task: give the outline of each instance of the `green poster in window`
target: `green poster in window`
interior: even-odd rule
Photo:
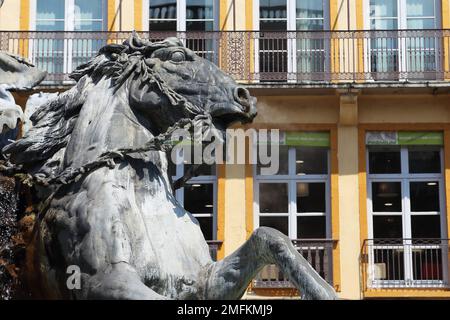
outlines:
[[[399,131],[398,134],[398,144],[401,145],[443,145],[443,132],[425,132],[403,131]]]
[[[366,137],[366,144],[369,145],[443,145],[443,132],[405,131],[373,131],[371,132],[367,132]]]
[[[286,132],[285,137],[285,144],[291,146],[299,146],[320,147],[330,147],[330,136],[328,132]]]

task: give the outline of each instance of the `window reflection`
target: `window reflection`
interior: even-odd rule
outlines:
[[[261,213],[287,213],[288,211],[288,183],[259,183],[259,204]]]
[[[441,173],[441,167],[440,150],[420,150],[412,149],[408,151],[409,161],[409,173]]]
[[[402,203],[401,182],[373,182],[372,185],[372,198],[373,212],[402,212]]]
[[[297,212],[301,213],[312,212],[326,212],[325,205],[326,201],[325,194],[325,183],[297,183]]]
[[[279,148],[279,169],[277,173],[275,174],[282,175],[288,175],[289,173],[289,146],[284,145],[280,145]],[[261,168],[269,168],[271,164],[264,165],[259,162],[260,159],[258,155],[257,161],[258,159],[257,170],[257,174],[261,176]],[[267,146],[267,152],[269,157],[273,156],[270,153],[271,148]]]
[[[188,185],[184,187],[184,206],[186,210],[192,213],[198,214],[203,213],[208,213],[212,214],[214,210],[213,184],[200,184],[194,183]]]
[[[265,217],[261,216],[260,219],[260,226],[270,227],[275,229],[281,232],[287,236],[289,235],[288,228],[288,217]]]
[[[187,8],[186,13],[186,18],[189,19],[213,19],[213,0],[187,0],[186,3]]]
[[[296,174],[302,175],[305,174],[328,174],[328,150],[325,148],[303,147],[296,147]]]
[[[440,238],[441,236],[440,215],[412,215],[411,220],[412,238]]]
[[[200,225],[200,227],[205,238],[205,240],[214,240],[213,231],[213,218],[212,216],[208,217],[200,216],[202,217],[196,216],[196,218],[198,221]]]
[[[396,216],[373,216],[373,235],[375,239],[380,238],[403,238],[402,222],[402,218],[401,214]]]
[[[410,191],[411,211],[416,212],[437,212],[440,210],[439,197],[439,183],[436,181],[430,181],[426,182],[410,182]]]
[[[297,216],[297,239],[317,239],[326,238],[326,216]]]
[[[372,174],[390,174],[401,173],[401,157],[400,150],[390,149],[382,149],[376,150],[369,150],[369,172]]]
[[[150,19],[176,19],[177,15],[177,4],[176,0],[150,0],[150,8],[149,15]]]

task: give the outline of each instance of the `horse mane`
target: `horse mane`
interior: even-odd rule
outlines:
[[[157,42],[151,42],[140,38],[133,32],[129,39],[120,44],[109,44],[101,48],[96,56],[85,64],[81,65],[69,76],[77,82],[74,87],[42,105],[31,117],[33,126],[25,137],[5,147],[2,151],[10,162],[17,165],[21,165],[31,173],[56,174],[61,171],[62,154],[69,141],[81,110],[91,89],[102,79],[111,79],[111,85],[116,92],[131,75],[141,77],[142,81],[148,81],[153,84],[155,90],[166,96],[172,105],[182,107],[190,114],[199,114],[199,109],[188,102],[180,95],[167,86],[161,78],[150,67],[145,64],[144,59],[150,57],[155,50],[163,48],[183,46],[182,42],[176,38],[170,38]]]

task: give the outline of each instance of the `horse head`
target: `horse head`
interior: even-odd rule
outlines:
[[[256,115],[256,98],[250,96],[248,90],[236,83],[233,79],[218,68],[214,63],[199,56],[191,50],[185,47],[178,38],[168,38],[159,42],[152,42],[139,38],[134,32],[131,37],[121,45],[107,45],[100,50],[101,64],[105,66],[97,76],[95,66],[99,62],[94,60],[75,71],[72,77],[77,80],[87,73],[91,74],[94,79],[109,73],[113,79],[113,84],[117,90],[122,86],[127,87],[130,107],[138,114],[148,120],[153,134],[158,134],[164,132],[177,121],[183,118],[193,118],[198,115],[206,115],[210,116],[215,126],[220,129],[224,129],[234,122],[250,122]]]

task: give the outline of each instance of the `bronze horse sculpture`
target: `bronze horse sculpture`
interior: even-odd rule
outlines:
[[[178,203],[174,197],[167,171],[168,161],[166,153],[155,150],[126,154],[120,162],[83,173],[76,181],[57,186],[36,187],[42,204],[33,233],[33,240],[28,249],[27,273],[33,283],[33,296],[42,298],[75,299],[238,299],[243,295],[251,280],[266,264],[276,264],[299,290],[303,299],[335,299],[336,295],[332,287],[322,279],[296,250],[288,238],[276,230],[264,227],[257,229],[237,251],[220,261],[213,262],[197,220]],[[134,34],[121,45],[109,44],[102,48],[97,56],[74,72],[71,77],[77,81],[76,86],[43,105],[32,117],[34,126],[25,137],[6,147],[3,151],[12,163],[20,166],[30,174],[46,177],[55,176],[71,168],[80,168],[96,159],[106,152],[132,146],[142,145],[164,132],[180,120],[204,116],[210,117],[214,125],[225,127],[235,121],[249,122],[256,116],[256,99],[210,61],[201,58],[175,38],[154,42],[141,39]],[[67,286],[67,267],[77,265],[81,271],[81,288],[70,290]]]

